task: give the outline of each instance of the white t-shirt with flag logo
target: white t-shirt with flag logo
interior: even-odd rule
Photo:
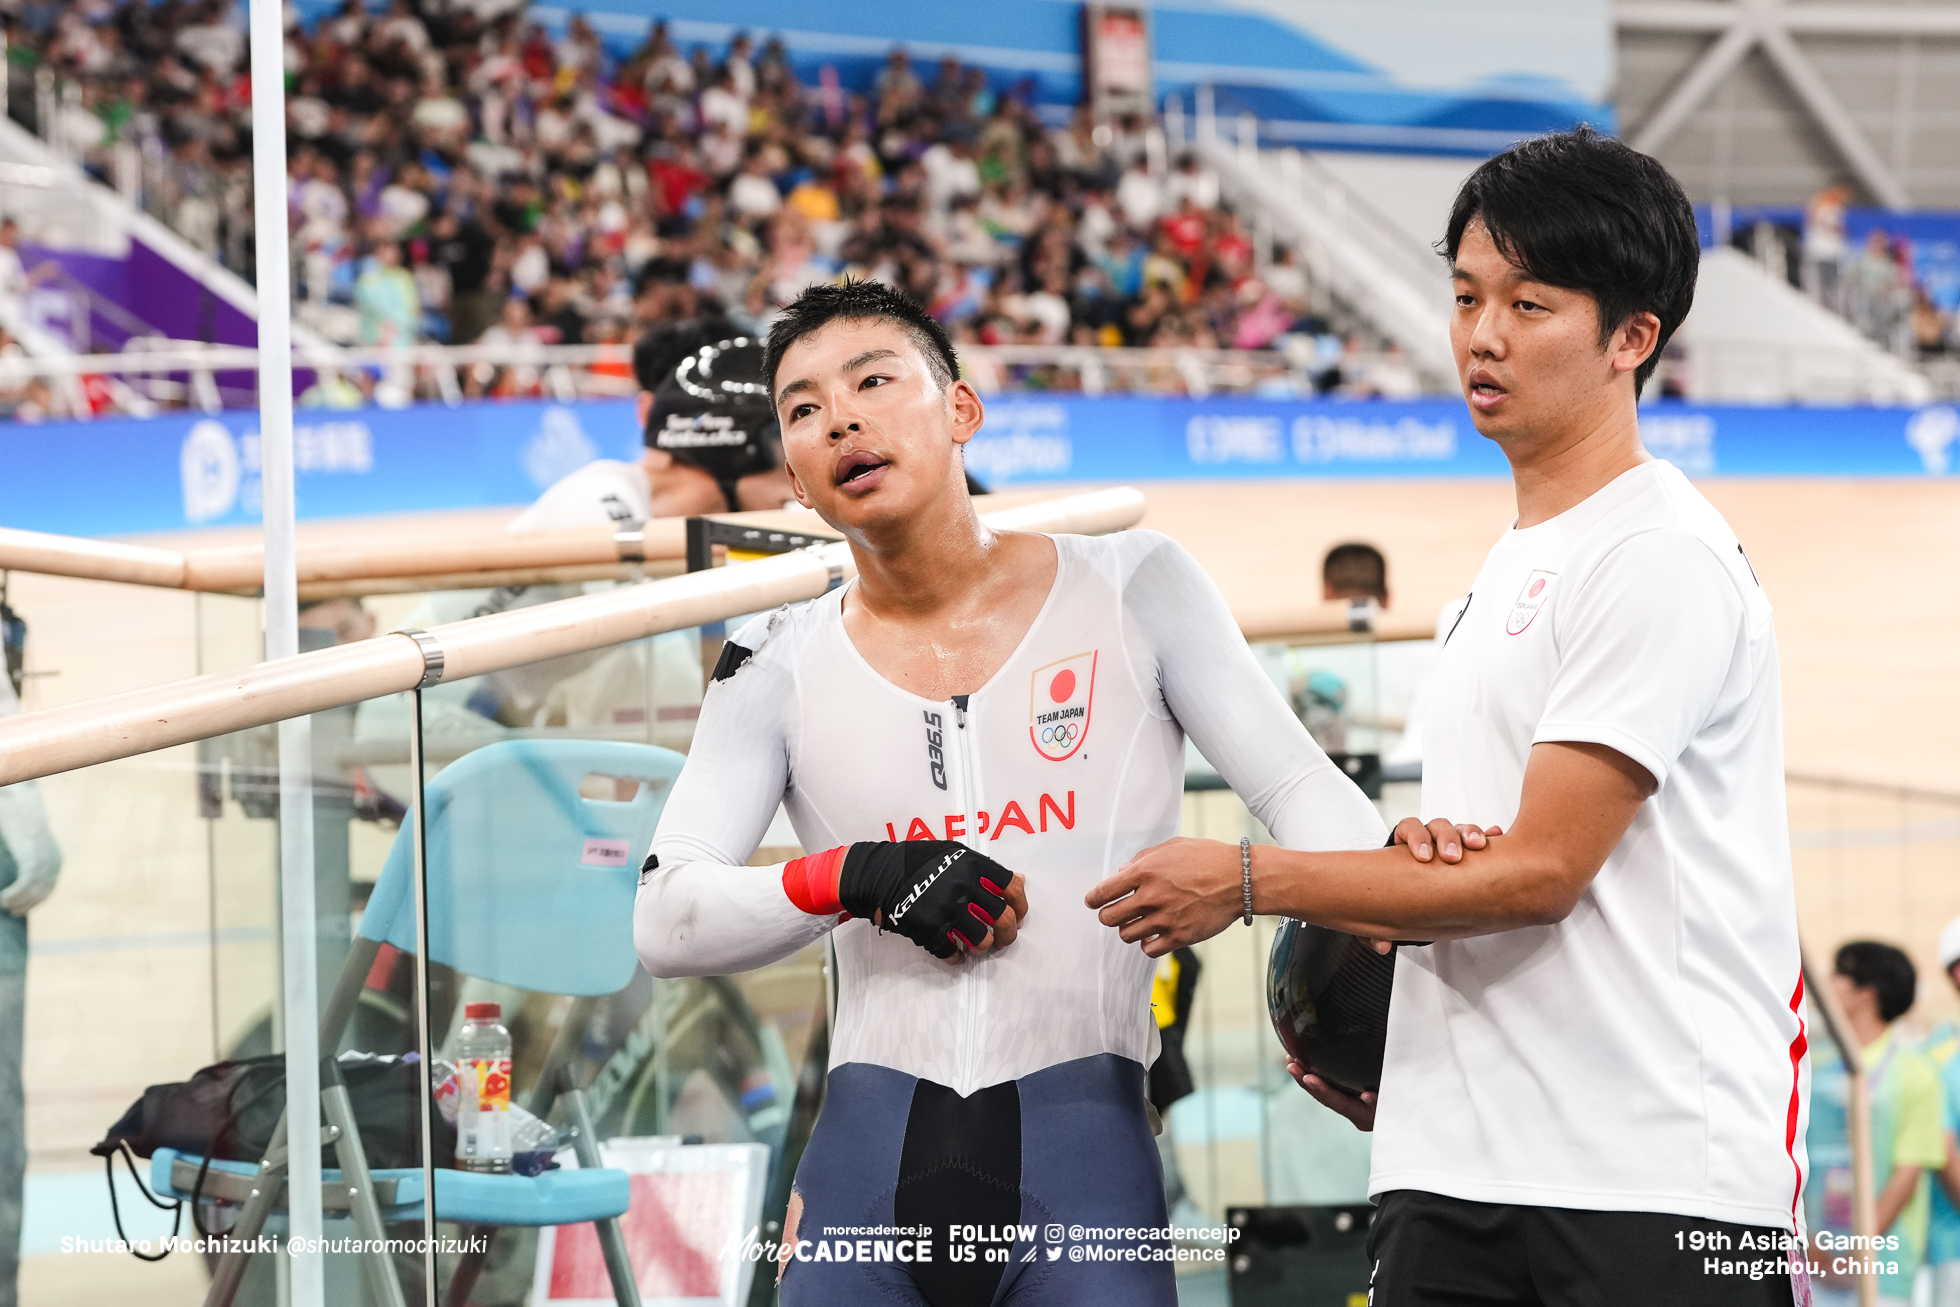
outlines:
[[[853,645],[841,619],[845,590],[755,620],[730,642],[753,656],[709,687],[690,758],[666,805],[635,906],[636,945],[653,975],[728,974],[775,962],[835,929],[838,1013],[831,1060],[878,1064],[970,1093],[1063,1062],[1110,1052],[1148,1065],[1158,1046],[1149,1000],[1154,962],[1084,906],[1085,893],[1139,851],[1175,835],[1181,815],[1186,733],[1284,846],[1303,849],[1380,848],[1386,832],[1373,806],[1310,738],[1258,665],[1215,586],[1183,548],[1156,532],[1130,531],[1106,538],[1057,535],[1058,573],[1042,609],[1005,664],[964,702],[926,699],[903,690],[875,671]],[[746,867],[780,801],[809,853],[863,840],[956,839],[1026,877],[1030,912],[1013,946],[950,967],[898,933],[880,933],[871,922],[803,914],[782,889],[783,866]]]
[[[1508,532],[1491,551],[1467,599],[1441,627],[1446,640],[1425,693],[1424,817],[1510,826],[1517,814],[1527,757],[1538,742],[1592,742],[1633,759],[1659,783],[1572,913],[1561,923],[1400,950],[1375,1136],[1371,1194],[1407,1188],[1489,1203],[1673,1213],[1789,1230],[1802,1184],[1807,1083],[1799,954],[1784,794],[1779,672],[1770,607],[1735,536],[1709,502],[1669,463],[1641,464],[1554,520]]]

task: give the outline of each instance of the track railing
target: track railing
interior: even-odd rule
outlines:
[[[1345,392],[1406,389],[1385,381],[1385,367],[1408,372],[1379,353],[1318,354],[1314,342],[1300,337],[1285,350],[1090,347],[1058,345],[965,346],[960,351],[966,376],[985,394],[1011,392],[1170,395],[1204,398],[1217,393],[1303,398],[1337,385]],[[637,390],[627,344],[550,345],[509,342],[473,345],[295,349],[293,359],[302,387],[346,377],[366,383],[360,396],[320,394],[326,406],[403,405],[420,399],[456,405],[480,399],[543,397],[563,402],[630,395]],[[136,336],[122,352],[0,359],[0,388],[20,387],[37,378],[71,382],[85,376],[111,379],[136,401],[116,404],[112,411],[141,417],[162,410],[216,411],[256,406],[256,349]],[[82,409],[60,416],[89,417]]]
[[[405,631],[259,664],[234,673],[202,676],[0,720],[0,786],[50,775],[391,694],[680,630],[819,596],[855,572],[849,546],[839,541],[765,559],[434,626],[426,631]],[[1142,493],[1126,487],[1062,497],[988,513],[982,519],[996,529],[1101,534],[1125,528],[1141,518],[1146,504]]]

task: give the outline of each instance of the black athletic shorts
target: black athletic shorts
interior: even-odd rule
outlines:
[[[1371,1277],[1369,1307],[1779,1307],[1793,1307],[1791,1254],[1782,1247],[1792,1237],[1776,1230],[1660,1213],[1579,1210],[1476,1202],[1402,1189],[1382,1194],[1368,1237]]]

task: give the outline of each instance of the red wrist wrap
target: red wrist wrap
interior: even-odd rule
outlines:
[[[843,862],[850,846],[846,845],[796,859],[786,864],[783,876],[783,884],[786,895],[794,905],[807,914],[821,916],[835,915],[843,910],[838,898],[838,890]]]

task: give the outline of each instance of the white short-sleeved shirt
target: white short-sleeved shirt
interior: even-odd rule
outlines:
[[[1489,1203],[1672,1213],[1791,1229],[1802,1184],[1807,1086],[1799,953],[1784,793],[1778,661],[1770,607],[1733,532],[1677,469],[1658,460],[1638,466],[1552,521],[1505,533],[1451,622],[1426,697],[1423,817],[1512,825],[1528,756],[1538,742],[1591,742],[1611,747],[1645,767],[1659,785],[1565,921],[1399,952],[1376,1132],[1370,1193],[1415,1189]]]

